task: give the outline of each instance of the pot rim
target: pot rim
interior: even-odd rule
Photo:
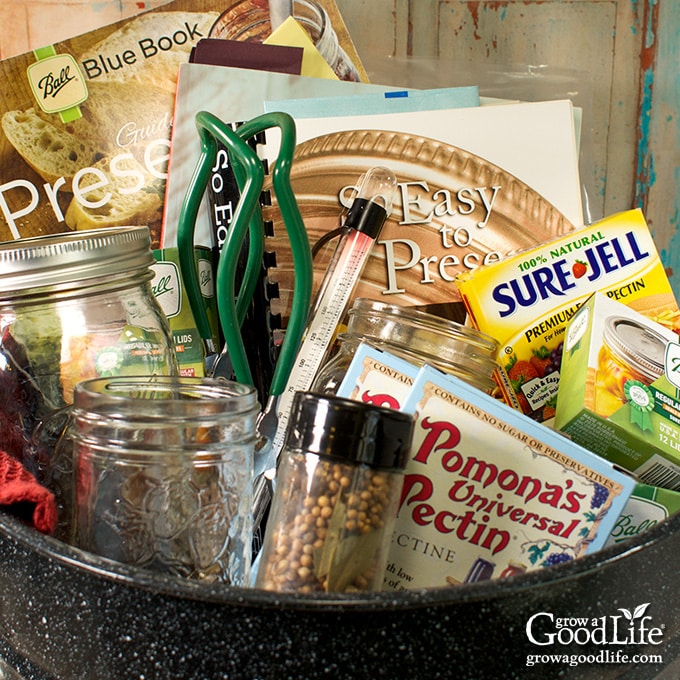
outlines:
[[[286,609],[326,610],[349,609],[353,611],[384,609],[396,610],[422,607],[445,606],[458,603],[501,598],[534,588],[549,587],[552,583],[575,579],[624,559],[628,556],[662,541],[675,531],[680,531],[680,513],[661,522],[644,533],[575,560],[504,579],[498,579],[456,586],[397,592],[304,595],[297,593],[282,593],[222,584],[206,584],[157,573],[137,567],[123,564],[89,553],[50,536],[44,535],[10,515],[0,511],[0,534],[44,558],[54,560],[64,566],[88,575],[158,594],[216,605]]]

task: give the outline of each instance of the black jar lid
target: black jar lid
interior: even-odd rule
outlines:
[[[284,446],[288,449],[330,457],[351,463],[361,463],[374,467],[392,469],[403,469],[406,465],[414,431],[414,418],[400,411],[326,394],[318,394],[310,392],[296,392],[285,437]]]

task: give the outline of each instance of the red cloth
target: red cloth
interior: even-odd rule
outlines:
[[[34,476],[22,466],[20,462],[0,449],[0,505],[11,513],[28,522],[40,532],[50,534],[55,530],[57,523],[57,506],[54,494],[38,482]]]

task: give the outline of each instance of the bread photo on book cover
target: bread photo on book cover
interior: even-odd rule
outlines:
[[[159,239],[163,190],[161,179],[167,171],[167,164],[173,95],[164,89],[138,83],[95,82],[88,84],[88,99],[80,105],[80,117],[64,125],[58,115],[46,113],[36,106],[8,111],[1,118],[2,131],[14,151],[39,177],[41,181],[59,189],[55,194],[62,213],[67,227],[78,229],[127,224],[148,224],[155,244]],[[94,183],[104,183],[97,191],[91,188]],[[16,157],[11,163],[16,167]]]
[[[34,106],[24,110],[7,111],[2,117],[2,130],[16,151],[33,170],[46,182],[54,185],[61,176],[70,181],[78,170],[94,163],[101,158],[101,145],[94,144],[86,138],[75,135],[66,128],[53,123]]]
[[[74,198],[70,203],[65,215],[65,222],[70,229],[80,230],[136,224],[146,224],[153,234],[160,232],[164,186],[160,180],[154,177],[130,154],[117,154],[114,158],[104,157],[93,166],[93,171],[83,183],[83,188],[87,193],[87,204]]]
[[[81,117],[64,125],[56,115],[45,113],[38,106],[8,111],[2,117],[2,129],[6,138],[21,156],[45,181],[53,183],[62,176],[70,183],[77,171],[99,161],[104,155],[131,148],[138,148],[156,133],[170,134],[170,113],[162,114],[171,110],[173,97],[163,90],[149,85],[92,82],[88,86],[88,99],[80,106]]]

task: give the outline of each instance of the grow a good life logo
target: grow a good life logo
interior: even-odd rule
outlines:
[[[584,617],[555,617],[551,612],[539,612],[530,617],[526,625],[526,633],[530,643],[541,646],[557,644],[565,645],[574,644],[585,645],[589,644],[602,645],[660,645],[663,641],[663,626],[657,627],[653,625],[651,616],[646,614],[650,602],[638,606],[633,609],[619,608],[621,614],[590,618]]]
[[[658,646],[663,643],[664,625],[656,625],[651,615],[647,613],[650,603],[645,603],[632,608],[619,608],[617,614],[594,617],[557,617],[551,612],[544,611],[535,613],[527,620],[525,630],[528,641],[542,650],[543,654],[531,654],[527,656],[527,666],[539,663],[566,663],[573,665],[584,663],[662,663],[662,656],[655,654],[635,654],[641,647]],[[575,646],[588,650],[583,654],[564,653],[569,647],[571,652]]]

